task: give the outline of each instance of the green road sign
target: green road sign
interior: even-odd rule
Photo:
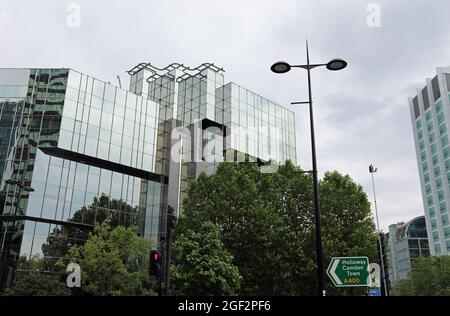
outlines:
[[[337,287],[366,287],[370,285],[369,270],[369,259],[366,257],[334,257],[331,261],[326,272],[329,277],[333,283]]]

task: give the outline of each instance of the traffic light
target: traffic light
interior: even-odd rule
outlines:
[[[159,277],[161,276],[162,268],[161,270],[162,262],[162,256],[160,251],[158,250],[152,250],[150,254],[150,264],[149,271],[151,276]]]

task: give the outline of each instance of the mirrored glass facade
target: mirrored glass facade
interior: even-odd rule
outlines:
[[[195,68],[191,68],[175,63],[160,69],[148,63],[138,65],[129,71],[131,77],[130,90],[147,97],[160,105],[156,167],[156,171],[169,177],[168,193],[165,201],[180,213],[189,182],[202,172],[212,174],[220,161],[242,162],[247,161],[261,161],[279,163],[290,160],[296,163],[296,149],[294,113],[286,108],[234,83],[224,83],[224,70],[212,64],[203,64]],[[183,160],[177,164],[170,158],[172,145],[168,140],[172,139],[172,130],[184,126],[190,135],[182,148]],[[207,143],[212,140],[217,141],[223,139],[220,149],[214,148],[209,152],[204,150]],[[196,146],[201,142],[200,155]]]
[[[112,224],[137,227],[140,234],[151,239],[156,247],[158,240],[162,187],[165,178],[155,173],[159,104],[70,69],[0,69],[0,173],[2,181],[0,191],[2,285],[9,283],[16,269],[31,269],[35,258],[42,258],[40,270],[52,270],[54,261],[62,256],[69,246],[87,238],[88,233],[96,223],[106,221]]]

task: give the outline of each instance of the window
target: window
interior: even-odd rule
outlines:
[[[430,182],[430,178],[429,173],[425,173],[424,176],[424,181],[425,183],[429,183]]]
[[[104,97],[105,99],[110,101],[114,101],[115,97],[116,89],[117,88],[109,84],[106,84],[105,87],[105,92]]]
[[[443,151],[444,159],[448,159],[450,156],[450,150],[448,147],[446,149],[445,147]]]
[[[442,224],[443,226],[447,226],[449,223],[448,215],[447,214],[443,214],[445,215],[442,215]]]
[[[439,243],[436,243],[434,244],[435,250],[436,255],[440,255],[441,253],[441,248]]]
[[[93,88],[93,95],[94,95],[101,98],[103,97],[104,88],[105,84],[102,82],[94,79]]]
[[[443,123],[445,119],[445,116],[443,112],[442,112],[440,113],[439,113],[437,117],[438,123],[439,124]]]
[[[421,129],[422,125],[420,118],[419,120],[416,120],[416,127],[417,129]]]
[[[101,122],[101,126],[102,128],[107,130],[111,130],[112,122],[112,118],[114,117],[110,114],[105,112],[102,113]]]
[[[439,166],[435,166],[437,167],[434,167],[434,173],[435,177],[438,177],[440,174],[440,170]]]
[[[409,248],[417,248],[419,247],[418,240],[416,239],[410,239],[409,238],[408,243]]]
[[[98,109],[91,108],[89,115],[89,120],[88,120],[90,125],[100,126],[100,123],[101,111],[97,110]]]
[[[436,219],[432,219],[431,221],[431,225],[433,230],[437,228],[437,223]],[[433,234],[437,234],[437,232],[433,232]]]
[[[80,86],[81,74],[75,71],[71,70],[69,72],[67,84],[69,86],[78,89]]]
[[[427,87],[425,87],[422,91],[422,96],[424,105],[424,109],[425,111],[430,107],[430,103],[428,93]]]
[[[437,151],[437,147],[435,143],[430,146],[432,155],[434,155]]]
[[[446,239],[449,239],[450,237],[450,225],[449,227],[445,227],[444,230],[444,234]]]
[[[431,81],[434,98],[434,101],[436,101],[441,97],[437,75]]]
[[[430,217],[434,217],[435,216],[435,212],[434,207],[430,207],[429,209]]]
[[[439,128],[440,135],[442,136],[447,132],[446,129],[446,124],[444,123],[440,125]]]
[[[431,185],[429,184],[428,183],[425,187],[427,195],[431,193]]]
[[[434,242],[438,242],[439,240],[439,235],[437,231],[433,231],[433,238]]]
[[[444,147],[448,145],[449,144],[448,137],[445,135],[442,137],[441,138],[442,147]]]
[[[436,103],[436,111],[437,113],[441,113],[443,109],[443,106],[441,101],[440,101]]]
[[[63,112],[64,116],[66,116],[74,119],[76,117],[77,103],[74,101],[67,99],[65,99],[64,103],[64,107]]]
[[[421,140],[423,137],[423,131],[422,130],[418,130],[418,132],[417,132],[419,140]]]
[[[448,90],[450,93],[450,74],[444,74],[445,79],[447,88],[447,92]]]
[[[431,194],[427,196],[427,201],[428,205],[433,205],[433,199]]]
[[[438,189],[442,188],[442,180],[441,178],[437,178],[436,181],[436,186]],[[431,188],[430,189],[431,191]]]

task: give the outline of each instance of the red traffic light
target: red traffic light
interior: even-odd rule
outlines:
[[[161,275],[162,256],[160,251],[158,250],[152,250],[150,254],[150,264],[149,269],[150,275],[158,277],[162,276]]]
[[[151,256],[151,261],[154,262],[158,262],[160,258],[161,257],[159,252],[157,251],[152,251]]]

